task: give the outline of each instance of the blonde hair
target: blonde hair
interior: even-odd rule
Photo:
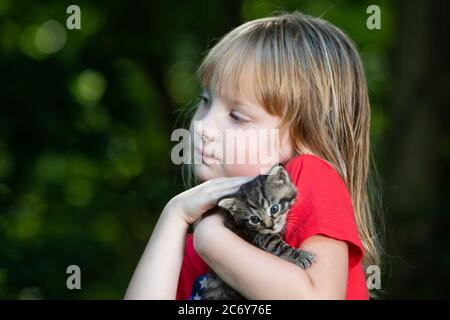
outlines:
[[[296,11],[291,13],[281,12],[277,15],[246,22],[225,35],[215,46],[211,48],[197,71],[197,76],[202,87],[209,87],[218,95],[226,97],[238,97],[241,93],[241,76],[246,72],[251,72],[253,81],[251,93],[269,114],[281,116],[282,122],[280,128],[289,131],[295,151],[299,154],[311,153],[317,155],[331,164],[340,175],[345,183],[351,196],[360,237],[364,246],[365,252],[363,267],[374,264],[380,265],[381,246],[372,214],[368,190],[372,188],[368,180],[370,162],[369,155],[370,133],[370,107],[364,70],[359,56],[354,44],[345,33],[325,20],[308,16]]]

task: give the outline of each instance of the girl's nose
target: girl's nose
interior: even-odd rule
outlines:
[[[204,143],[208,143],[213,141],[215,140],[214,136],[215,134],[213,129],[209,129],[208,127],[205,127],[205,122],[203,121],[198,121],[195,125],[195,129],[197,136],[201,138]]]
[[[203,131],[202,129],[201,136],[202,140],[205,145],[208,145],[213,142],[220,140],[218,134],[219,136],[220,132],[218,132],[218,129],[213,127],[207,127],[203,126]]]
[[[214,141],[219,137],[216,137],[218,129],[217,126],[214,121],[210,121],[212,120],[210,117],[209,119],[203,120],[200,127],[200,131],[199,134],[202,139],[204,143],[209,143]]]
[[[206,143],[208,143],[212,141],[214,139],[209,135],[207,135],[203,133],[201,137],[203,142]]]

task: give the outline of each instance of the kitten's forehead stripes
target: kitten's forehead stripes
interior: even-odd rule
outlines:
[[[261,192],[264,199],[267,199],[267,195],[265,193],[265,186],[262,186],[260,189]]]
[[[250,199],[247,199],[247,204],[248,202],[249,207],[255,210],[256,210],[258,209],[256,205],[253,203],[252,202]]]

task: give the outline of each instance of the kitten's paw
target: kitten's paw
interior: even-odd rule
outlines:
[[[252,244],[258,247],[262,248],[265,240],[266,239],[266,235],[265,234],[257,233],[254,237],[252,241]]]
[[[303,269],[309,268],[311,265],[315,260],[315,255],[312,253],[307,251],[301,250],[297,250],[298,255],[293,262],[297,265],[301,267]]]

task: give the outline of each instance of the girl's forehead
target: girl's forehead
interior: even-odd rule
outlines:
[[[232,79],[228,78],[223,79],[217,78],[213,83],[209,83],[204,88],[208,94],[225,102],[230,105],[243,108],[254,109],[257,111],[264,111],[262,104],[257,98],[258,94],[256,91],[255,78],[250,72],[241,72]]]
[[[227,63],[221,60],[219,63],[210,65],[201,78],[201,83],[204,88],[208,90],[210,97],[223,101],[231,107],[236,107],[247,112],[250,116],[259,117],[264,116],[275,117],[279,117],[282,113],[280,108],[276,108],[272,102],[276,100],[272,96],[273,90],[266,90],[271,87],[267,85],[268,78],[265,74],[265,69],[251,54],[244,57],[239,57],[231,56]],[[272,101],[270,105],[265,105],[267,101]]]

